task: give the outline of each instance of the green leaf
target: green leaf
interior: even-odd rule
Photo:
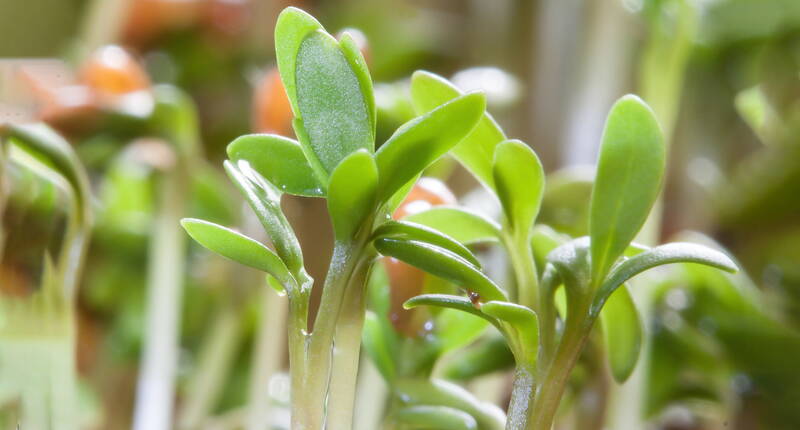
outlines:
[[[303,41],[310,33],[323,29],[322,25],[313,17],[307,13],[295,7],[288,7],[281,12],[276,22],[275,31],[276,60],[284,87],[291,104],[295,116],[299,116],[300,112],[297,102],[296,68],[297,56]]]
[[[202,220],[186,218],[180,222],[183,227],[192,238],[206,248],[234,261],[270,274],[280,281],[285,282],[291,278],[283,261],[271,250],[259,242],[242,234],[222,226]]]
[[[439,354],[442,355],[456,349],[462,348],[472,343],[484,333],[488,325],[485,318],[479,318],[473,315],[458,310],[445,308],[438,312],[435,318],[436,335],[440,340]]]
[[[537,359],[539,334],[538,319],[535,313],[530,309],[524,306],[513,303],[501,301],[491,301],[481,305],[481,311],[486,314],[505,322],[510,325],[514,332],[512,333],[505,331],[506,336],[514,336],[510,341],[511,346],[524,356],[526,361],[531,364]]]
[[[499,371],[511,369],[515,363],[515,359],[508,345],[505,337],[499,333],[488,332],[481,340],[474,345],[448,357],[440,367],[440,372],[443,377],[449,380],[465,382],[480,376]]]
[[[385,201],[404,185],[461,141],[473,128],[485,109],[485,95],[478,93],[472,93],[453,100],[426,114],[412,120],[400,127],[377,151],[376,157],[381,183],[379,197],[380,201]]]
[[[477,293],[482,301],[499,300],[506,300],[505,293],[478,269],[462,257],[446,249],[427,243],[411,240],[388,238],[384,237],[373,241],[376,248],[382,255],[394,257],[413,266],[417,267],[433,275],[450,281],[466,290]]]
[[[364,349],[373,361],[381,374],[387,382],[391,383],[396,378],[396,367],[391,349],[387,340],[384,335],[383,327],[377,315],[373,312],[367,311],[364,324],[363,341]]]
[[[309,34],[302,42],[298,51],[295,70],[298,111],[295,116],[301,120],[312,154],[306,154],[313,165],[317,161],[328,174],[348,155],[360,149],[374,150],[373,126],[370,117],[369,107],[361,88],[361,82],[334,38],[323,31],[319,30]]]
[[[480,214],[461,208],[456,207],[438,206],[406,217],[403,219],[409,221],[427,226],[446,234],[462,244],[469,245],[473,244],[499,241],[501,227],[494,221]]]
[[[252,134],[239,137],[227,146],[228,155],[232,161],[246,160],[252,168],[283,192],[295,195],[313,197],[324,197],[328,185],[319,183],[315,173],[305,156],[299,143],[292,139],[276,135],[264,134]]]
[[[658,246],[643,252],[624,261],[615,267],[600,287],[592,305],[592,313],[596,315],[609,297],[618,287],[636,275],[649,269],[662,265],[681,262],[702,264],[730,272],[737,272],[737,266],[728,256],[723,253],[704,246],[690,243],[682,243],[678,242]]]
[[[378,174],[375,162],[371,154],[363,149],[351,154],[340,163],[332,173],[328,195],[328,207],[337,240],[344,241],[350,240],[375,207],[378,182]]]
[[[484,319],[499,328],[500,328],[498,320],[491,316],[482,312],[466,297],[444,294],[423,294],[412,298],[406,301],[403,305],[405,309],[412,309],[419,306],[432,306],[456,310],[468,313]]]
[[[453,156],[463,165],[482,183],[490,189],[494,189],[493,160],[496,145],[505,140],[505,136],[500,128],[488,112],[484,112],[477,125],[452,151]],[[423,71],[416,71],[412,77],[411,90],[413,102],[418,113],[428,112],[448,101],[460,96],[462,92],[445,79],[437,75]]]
[[[625,382],[632,373],[639,358],[642,341],[642,323],[634,303],[626,286],[623,285],[612,294],[600,313],[600,317],[605,340],[605,344],[612,375],[619,384]]]
[[[609,114],[603,135],[594,187],[592,193],[590,212],[590,222],[592,278],[593,284],[598,286],[610,268],[643,226],[660,191],[665,165],[665,151],[663,138],[654,113],[642,100],[629,94],[616,102]]]
[[[280,192],[250,167],[249,163],[243,159],[234,164],[229,161],[224,161],[224,167],[230,178],[239,189],[255,213],[265,230],[277,253],[301,285],[307,276],[304,269],[302,252],[298,241],[283,213],[280,206]]]
[[[494,156],[493,171],[496,191],[503,207],[504,212],[512,229],[519,232],[529,232],[533,225],[534,220],[539,210],[544,190],[544,172],[541,164],[534,151],[522,142],[517,140],[506,140],[497,145]]]
[[[478,269],[481,267],[480,263],[470,250],[454,239],[436,230],[426,226],[406,221],[387,221],[376,229],[373,235],[375,238],[386,237],[398,239],[413,240],[431,244],[445,249],[456,254],[464,259]]]
[[[70,144],[61,136],[48,126],[42,123],[17,125],[13,124],[5,125],[4,134],[9,137],[17,144],[36,154],[44,162],[60,175],[66,179],[70,186],[75,200],[77,212],[75,214],[79,223],[85,225],[91,223],[92,213],[90,202],[91,192],[88,178],[82,164]]]
[[[433,404],[461,410],[473,416],[481,429],[492,430],[499,430],[504,428],[505,422],[505,415],[496,407],[488,403],[482,403],[471,393],[458,385],[439,379],[399,379],[393,386],[398,398],[410,405],[429,405]]]
[[[349,32],[345,31],[339,38],[339,44],[342,51],[356,75],[361,86],[361,90],[364,95],[365,102],[367,106],[370,122],[372,126],[372,136],[374,140],[376,126],[377,124],[377,109],[374,95],[373,84],[367,64],[357,44]]]
[[[479,428],[476,420],[469,414],[463,411],[457,409],[444,406],[437,406],[420,405],[402,408],[393,415],[394,421],[406,428],[411,429],[463,430],[476,430]]]

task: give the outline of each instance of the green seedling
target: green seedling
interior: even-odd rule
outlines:
[[[276,59],[294,115],[295,140],[273,135],[246,135],[229,144],[225,169],[259,218],[270,241],[270,247],[228,228],[197,219],[183,219],[184,229],[200,244],[226,257],[265,272],[272,286],[288,296],[293,429],[351,429],[354,392],[362,328],[364,324],[368,275],[378,254],[394,257],[460,287],[467,295],[426,294],[407,301],[408,308],[424,305],[455,309],[485,319],[504,336],[517,364],[507,421],[447,382],[435,380],[393,380],[394,388],[407,403],[390,416],[403,428],[496,428],[499,423],[509,429],[550,430],[571,372],[597,320],[602,319],[612,373],[620,382],[629,376],[638,358],[641,333],[638,315],[624,283],[636,275],[655,266],[678,262],[697,263],[732,271],[737,268],[725,254],[697,245],[676,243],[646,249],[631,243],[645,222],[660,191],[665,162],[664,141],[652,110],[635,96],[625,96],[610,109],[591,196],[588,236],[567,241],[534,227],[544,193],[545,173],[534,151],[518,140],[509,140],[486,111],[483,94],[464,94],[441,77],[423,72],[415,73],[410,87],[419,116],[403,125],[375,150],[376,110],[371,80],[363,58],[346,32],[339,40],[332,38],[312,16],[292,7],[281,13],[276,26]],[[449,152],[497,198],[503,210],[500,223],[458,208],[437,208],[398,222],[388,218],[421,172]],[[309,317],[309,298],[313,282],[306,271],[299,243],[280,205],[282,194],[325,198],[335,235],[333,255],[313,329]],[[514,270],[514,282],[503,288],[485,274],[468,246],[480,242],[500,242]],[[379,365],[387,379],[396,375],[397,368],[385,352]],[[564,307],[557,306],[556,296],[565,295]],[[543,263],[541,270],[535,265],[538,252]],[[367,342],[381,342],[380,335]],[[380,344],[368,348],[379,352]]]
[[[437,231],[412,224],[389,221],[389,216],[422,171],[465,138],[484,114],[485,98],[479,93],[460,96],[401,126],[379,149],[375,149],[376,111],[371,80],[363,58],[347,32],[338,40],[329,35],[315,19],[298,9],[288,8],[280,15],[276,27],[276,55],[281,76],[292,106],[297,141],[273,135],[253,135],[241,137],[230,144],[225,169],[258,216],[272,244],[270,249],[234,231],[189,218],[182,222],[188,233],[203,245],[226,256],[266,272],[272,285],[287,294],[289,301],[289,331],[292,401],[292,429],[350,428],[364,310],[366,279],[380,248],[392,249],[405,255],[430,257],[459,278],[465,287],[479,281],[475,287],[490,296],[502,297],[502,292],[473,266],[474,258],[464,246]],[[290,224],[279,207],[283,193],[326,198],[335,236],[333,258],[324,283],[320,306],[311,331],[309,317],[309,299],[313,281],[304,268],[301,249]]]

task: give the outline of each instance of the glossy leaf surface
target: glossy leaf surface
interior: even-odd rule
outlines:
[[[390,256],[423,270],[431,274],[448,280],[468,291],[473,291],[480,295],[481,300],[506,300],[505,293],[478,269],[462,257],[448,250],[428,243],[411,240],[388,238],[383,237],[374,241],[375,248],[384,256]]]
[[[688,263],[695,263],[713,267],[730,272],[735,272],[737,268],[736,264],[725,254],[702,245],[676,242],[655,247],[634,256],[619,264],[614,269],[598,290],[592,309],[592,313],[597,313],[611,294],[625,282],[638,274],[655,267],[667,264],[683,262]]]
[[[259,242],[242,234],[225,227],[206,221],[186,218],[181,221],[181,225],[192,238],[206,248],[227,258],[253,268],[266,272],[282,282],[286,282],[290,276],[286,267],[280,258],[271,250]]]
[[[624,284],[612,294],[600,312],[600,316],[610,368],[614,379],[619,383],[625,382],[634,370],[640,354],[643,334],[642,324],[638,312],[627,288]]]
[[[296,195],[314,197],[321,197],[325,195],[326,184],[321,184],[305,156],[299,143],[292,139],[276,135],[261,134],[242,135],[226,147],[229,158],[234,161],[246,160],[252,168],[283,192]]]
[[[592,194],[590,210],[590,226],[592,265],[592,282],[597,285],[634,238],[644,224],[660,191],[665,165],[665,148],[659,125],[653,112],[642,100],[629,94],[617,101],[612,108],[607,119],[601,145],[595,182]]]
[[[487,217],[471,211],[457,207],[440,206],[407,216],[405,220],[413,222],[427,226],[446,234],[461,243],[467,245],[499,241],[500,225]]]
[[[336,168],[331,176],[328,197],[328,207],[337,240],[347,240],[351,239],[364,221],[374,209],[375,205],[378,182],[378,174],[374,159],[370,153],[365,150],[360,150],[346,157]]]
[[[375,238],[383,237],[387,237],[399,239],[414,240],[431,244],[448,250],[463,258],[475,267],[480,269],[480,263],[470,250],[454,239],[436,230],[426,226],[406,221],[389,221],[378,227],[374,233]]]
[[[424,115],[410,121],[399,128],[380,148],[376,154],[381,183],[379,197],[381,201],[385,201],[404,185],[461,141],[474,127],[485,109],[485,97],[478,93],[472,93],[453,100]]]
[[[528,232],[532,228],[534,220],[539,210],[544,190],[544,173],[541,163],[535,153],[526,145],[522,142],[517,140],[507,140],[497,145],[494,156],[493,171],[496,191],[511,226],[514,230],[521,232]]]
[[[443,294],[424,294],[411,298],[403,304],[406,309],[412,309],[419,306],[434,306],[444,308],[453,309],[468,313],[482,318],[499,327],[498,322],[496,319],[482,312],[466,297]]]
[[[464,140],[453,149],[452,153],[478,180],[491,189],[495,188],[494,183],[492,163],[496,145],[507,138],[489,113],[484,112],[477,125]],[[418,113],[428,112],[462,94],[462,92],[445,79],[437,75],[423,71],[413,73],[411,87],[413,102]]]
[[[249,163],[242,160],[234,164],[228,160],[224,164],[225,169],[231,179],[241,192],[258,218],[279,255],[289,269],[296,277],[304,272],[302,252],[298,241],[281,210],[280,203],[280,192],[250,167]]]

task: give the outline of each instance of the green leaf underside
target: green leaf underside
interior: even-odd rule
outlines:
[[[233,161],[246,160],[252,168],[283,192],[295,195],[311,197],[324,197],[326,187],[318,182],[311,166],[306,158],[300,145],[297,141],[282,136],[265,134],[252,134],[236,138],[227,148],[228,157]]]
[[[418,213],[407,216],[404,220],[424,225],[439,231],[466,245],[499,241],[500,225],[482,215],[462,208],[445,206],[438,206]]]
[[[423,294],[412,298],[406,301],[403,305],[405,309],[412,309],[421,306],[433,306],[457,310],[477,316],[484,319],[499,328],[500,328],[499,322],[496,318],[484,313],[472,303],[469,299],[465,297],[446,294]]]
[[[394,414],[394,420],[405,428],[412,429],[462,430],[476,430],[479,428],[476,419],[469,414],[461,410],[444,406],[437,406],[420,405],[402,408]]]
[[[277,20],[275,30],[276,60],[283,84],[295,115],[298,116],[300,111],[297,104],[296,81],[295,71],[298,51],[305,37],[314,31],[323,29],[322,25],[313,17],[307,13],[295,7],[288,7],[282,11]]]
[[[210,222],[194,219],[183,219],[181,225],[193,239],[206,248],[227,258],[253,268],[266,272],[282,282],[286,282],[290,276],[286,267],[281,259],[271,250],[257,241],[230,229]]]
[[[427,243],[411,240],[388,238],[383,237],[374,241],[376,249],[385,256],[390,256],[423,270],[431,274],[448,280],[468,291],[473,291],[480,295],[481,299],[486,301],[495,300],[506,300],[505,293],[487,277],[469,262],[458,255],[446,249]]]
[[[402,126],[377,150],[376,157],[381,184],[379,195],[380,201],[387,201],[395,192],[461,141],[473,128],[485,109],[485,97],[479,93],[471,93],[451,101],[422,116],[415,118]]]
[[[544,191],[544,173],[541,163],[533,150],[519,140],[506,140],[497,145],[494,156],[493,172],[496,191],[511,226],[514,230],[521,232],[529,232],[538,213]]]
[[[612,294],[600,312],[600,316],[605,342],[605,347],[613,377],[619,383],[625,382],[634,370],[640,354],[642,339],[642,327],[639,315],[627,287],[623,285]]]
[[[348,155],[360,149],[373,150],[373,128],[360,81],[342,52],[336,40],[323,31],[319,30],[309,34],[301,44],[297,54],[296,67],[297,101],[299,113],[311,150],[325,171],[330,172]]]
[[[628,95],[616,102],[609,114],[603,135],[594,187],[592,193],[590,209],[590,227],[593,283],[599,284],[615,261],[619,258],[644,224],[660,190],[665,164],[665,151],[663,139],[658,123],[652,110],[636,96]]]
[[[441,232],[426,226],[406,221],[388,221],[377,228],[373,235],[377,238],[385,237],[408,240],[413,240],[431,244],[445,249],[456,254],[464,259],[478,269],[481,267],[480,263],[470,250],[454,239]]]
[[[298,240],[292,231],[285,226],[288,226],[280,206],[280,192],[252,169],[247,161],[241,160],[234,165],[231,161],[225,161],[224,167],[230,178],[248,202],[255,213],[280,257],[292,273],[296,275],[304,271],[302,253]]]
[[[478,180],[489,188],[494,190],[494,183],[492,163],[496,145],[507,138],[488,112],[484,112],[475,128],[452,151],[453,156],[473,174]],[[445,79],[437,75],[423,71],[414,72],[412,77],[411,90],[413,102],[418,113],[428,112],[440,105],[459,96],[462,92]]]
[[[480,402],[477,398],[468,391],[456,384],[439,379],[425,379],[398,379],[393,387],[398,397],[409,405],[435,405],[453,408],[466,412],[474,417],[478,424],[479,428],[502,428],[505,422],[505,418],[500,410],[492,405]]]
[[[630,258],[617,265],[599,288],[591,311],[596,315],[610,295],[621,285],[636,275],[654,267],[674,263],[696,263],[716,268],[730,272],[735,272],[737,268],[736,264],[725,254],[702,245],[676,242],[655,247]]]
[[[336,167],[331,176],[328,194],[328,207],[337,240],[344,241],[351,239],[365,220],[373,210],[375,206],[378,177],[377,167],[371,154],[363,149],[349,155]]]

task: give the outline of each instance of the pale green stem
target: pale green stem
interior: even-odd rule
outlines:
[[[539,300],[539,294],[538,277],[528,232],[523,233],[521,232],[513,231],[510,236],[506,237],[504,241],[510,257],[515,276],[518,298],[517,303],[528,307],[538,313],[540,307]]]
[[[331,430],[352,430],[352,425],[362,332],[365,315],[365,287],[369,266],[372,259],[362,259],[349,283],[342,310],[337,325],[334,343],[333,356],[333,364],[327,406],[328,412],[326,429]]]
[[[563,335],[552,361],[546,365],[546,371],[542,374],[539,382],[533,408],[529,410],[529,421],[526,430],[551,430],[557,412],[571,372],[574,367],[589,336],[593,322],[588,316],[589,304],[577,303],[570,309]]]
[[[286,332],[287,303],[285,299],[278,296],[268,288],[264,288],[259,293],[262,303],[262,309],[258,331],[255,352],[252,363],[253,375],[250,380],[250,385],[245,429],[250,430],[266,430],[270,428],[271,410],[271,402],[269,392],[269,383],[272,377],[280,368],[282,359],[285,352],[285,340],[282,334]]]
[[[526,430],[533,405],[536,392],[536,383],[535,379],[536,371],[535,367],[529,364],[520,362],[515,369],[511,398],[508,409],[506,430]]]
[[[144,354],[139,373],[133,429],[138,430],[166,430],[171,427],[179,340],[179,314],[181,301],[184,258],[184,233],[177,227],[184,212],[186,193],[185,177],[179,168],[164,174],[162,181],[159,209],[154,218],[148,260],[147,297]]]
[[[179,429],[196,429],[210,416],[219,398],[234,357],[240,344],[241,328],[239,311],[233,303],[227,303],[218,312],[214,319],[210,332],[202,345],[197,366],[190,379],[182,414],[179,421]]]

